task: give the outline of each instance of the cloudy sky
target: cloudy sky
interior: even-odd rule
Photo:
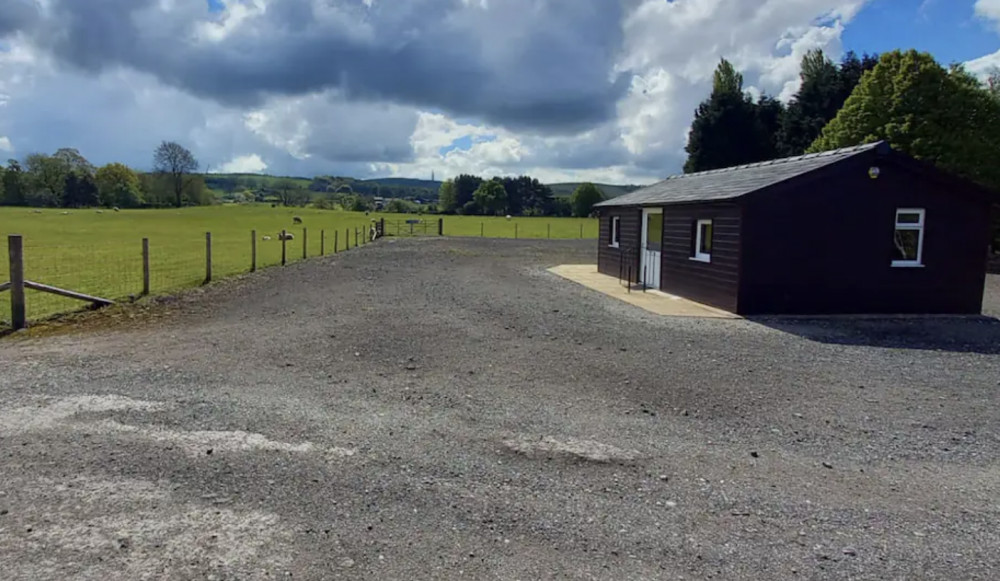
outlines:
[[[707,94],[714,66],[723,55],[743,71],[750,89],[787,97],[795,92],[800,56],[817,46],[836,58],[849,48],[861,53],[907,48],[931,51],[942,63],[965,62],[978,72],[1000,62],[1000,0],[0,0],[0,158],[75,147],[97,165],[116,160],[147,170],[156,144],[173,139],[192,149],[204,169],[298,175],[448,177],[464,171],[488,176],[528,173],[548,182],[585,179],[621,183],[647,183],[679,170],[693,109]]]

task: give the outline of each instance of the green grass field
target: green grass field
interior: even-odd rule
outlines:
[[[24,238],[25,277],[30,280],[111,299],[122,299],[142,292],[142,238],[150,239],[150,288],[155,295],[201,284],[205,278],[205,232],[212,232],[213,279],[217,279],[249,271],[251,263],[251,230],[257,231],[258,269],[281,264],[281,245],[277,235],[284,228],[296,236],[286,244],[288,262],[303,259],[303,227],[307,229],[304,247],[309,258],[321,255],[321,231],[326,235],[325,254],[344,250],[347,237],[351,248],[355,247],[354,229],[367,230],[371,220],[385,218],[387,235],[409,235],[411,227],[406,220],[422,220],[411,226],[414,234],[436,235],[438,216],[370,214],[297,208],[272,208],[268,205],[250,205],[151,210],[112,211],[80,210],[35,210],[27,208],[0,208],[0,245],[5,247],[7,234],[21,234]],[[597,220],[560,218],[498,218],[470,216],[444,216],[445,236],[482,236],[496,238],[597,238]],[[84,303],[28,290],[28,319],[35,319],[83,307]],[[9,293],[0,293],[0,321],[9,321]],[[0,283],[10,279],[5,251],[0,262]],[[303,225],[293,225],[293,216],[302,217]]]

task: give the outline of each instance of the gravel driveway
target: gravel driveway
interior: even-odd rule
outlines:
[[[908,319],[899,321],[703,320],[661,318],[546,273],[550,265],[593,261],[593,243],[428,239],[389,241],[225,283],[161,304],[131,323],[50,338],[0,341],[0,569],[4,580],[77,579],[599,579],[995,579],[1000,577],[1000,437],[1000,325],[991,319]],[[1000,283],[988,282],[988,311],[1000,315]]]

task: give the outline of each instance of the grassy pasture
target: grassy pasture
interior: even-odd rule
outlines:
[[[24,235],[26,279],[113,299],[137,295],[142,291],[141,240],[148,237],[150,244],[151,293],[158,294],[201,284],[205,278],[205,232],[212,232],[213,278],[217,279],[248,271],[251,263],[251,230],[257,230],[258,268],[281,264],[281,244],[276,235],[284,228],[296,236],[286,244],[288,262],[303,259],[303,227],[308,229],[305,245],[308,258],[321,255],[321,231],[325,231],[325,253],[333,253],[335,236],[338,251],[344,251],[347,237],[351,248],[355,247],[354,229],[366,230],[372,219],[386,218],[387,234],[409,234],[408,218],[424,221],[413,226],[414,234],[436,234],[438,216],[426,216],[358,213],[298,208],[272,208],[268,205],[241,206],[218,206],[177,209],[108,211],[84,210],[36,210],[25,208],[0,208],[0,247],[5,247],[7,234]],[[445,216],[444,231],[447,236],[515,237],[526,238],[581,238],[597,238],[597,220],[546,218],[485,218],[473,216]],[[83,303],[28,290],[28,318],[33,319],[80,308]],[[0,293],[0,321],[9,320],[9,293]],[[10,279],[5,251],[0,254],[0,282]],[[303,225],[293,225],[293,216],[302,217]]]

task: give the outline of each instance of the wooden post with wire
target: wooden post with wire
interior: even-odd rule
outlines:
[[[339,230],[335,230],[334,233],[334,239],[333,252],[335,255],[338,251],[339,239]]]
[[[210,232],[206,232],[206,277],[204,283],[206,284],[211,282],[212,278],[212,238]]]
[[[252,230],[251,235],[251,267],[250,271],[255,272],[257,268],[257,237],[256,230]]]
[[[443,218],[439,218],[438,221],[438,236],[443,236]]]
[[[150,293],[150,268],[149,245],[149,238],[142,238],[142,255],[143,277],[143,288],[142,295],[147,297]]]
[[[284,267],[287,263],[287,232],[283,229],[280,236],[282,245],[281,256],[281,263]]]
[[[10,276],[9,289],[11,293],[11,320],[14,330],[24,329],[26,325],[26,317],[23,252],[23,238],[19,235],[9,235],[8,240],[9,266]]]
[[[303,259],[308,259],[307,234],[307,228],[303,227]]]
[[[325,255],[325,230],[321,229],[320,238],[320,255],[321,257]]]

